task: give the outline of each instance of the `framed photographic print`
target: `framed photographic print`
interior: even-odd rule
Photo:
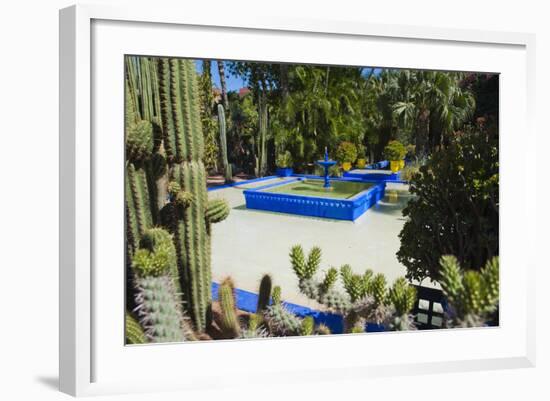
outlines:
[[[169,10],[117,9],[100,6],[76,6],[60,11],[61,238],[60,277],[60,390],[75,395],[226,386],[244,375],[253,380],[320,380],[345,376],[359,379],[379,375],[532,366],[534,359],[532,262],[525,257],[533,230],[523,229],[534,218],[525,189],[533,178],[527,167],[532,156],[524,138],[531,137],[534,41],[531,35],[375,25],[363,23],[267,18],[232,20],[231,26],[220,16],[187,14],[184,18]]]

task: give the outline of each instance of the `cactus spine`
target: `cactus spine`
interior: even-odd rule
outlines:
[[[226,183],[232,181],[232,170],[231,166],[228,161],[227,150],[226,124],[224,106],[218,103],[218,119],[220,142],[220,147]]]

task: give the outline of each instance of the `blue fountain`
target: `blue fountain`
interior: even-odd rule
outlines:
[[[337,162],[329,159],[327,147],[325,147],[325,151],[324,160],[320,160],[316,161],[316,163],[324,168],[324,183],[323,187],[328,190],[331,189],[329,174],[329,168],[336,164]]]

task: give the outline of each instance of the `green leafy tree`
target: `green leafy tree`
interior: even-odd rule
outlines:
[[[408,204],[403,213],[407,220],[400,234],[401,245],[397,254],[399,261],[407,267],[407,278],[421,280],[427,277],[437,281],[440,277],[440,266],[439,261],[442,255],[450,254],[455,255],[461,265],[475,269],[480,267],[499,252],[498,234],[499,226],[499,184],[498,137],[495,129],[477,127],[469,129],[456,137],[447,148],[434,153],[428,161],[413,178],[410,190],[415,197]]]
[[[205,59],[202,63],[202,73],[199,77],[198,82],[199,86],[200,106],[200,113],[203,130],[204,143],[205,147],[204,163],[207,170],[217,170],[217,163],[219,150],[216,139],[218,130],[218,125],[213,113],[214,104],[214,100],[211,71],[211,62]]]

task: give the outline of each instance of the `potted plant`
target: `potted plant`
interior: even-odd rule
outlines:
[[[395,173],[399,171],[404,165],[404,158],[407,152],[407,150],[404,145],[400,142],[396,140],[393,140],[388,143],[384,149],[384,157],[390,161],[390,167],[391,171]]]
[[[357,155],[357,159],[356,164],[357,168],[361,169],[365,168],[366,164],[366,154],[364,146],[359,146]]]
[[[343,171],[348,171],[351,169],[352,163],[354,163],[357,158],[357,148],[353,143],[345,141],[340,144],[337,149],[336,154],[336,159],[341,163]]]
[[[293,175],[293,170],[292,166],[293,162],[291,153],[288,151],[283,152],[285,153],[281,153],[277,156],[276,161],[277,170],[276,171],[277,175],[281,177],[287,177]]]

